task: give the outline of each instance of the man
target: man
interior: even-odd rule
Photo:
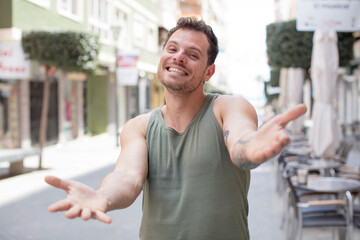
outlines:
[[[250,179],[250,170],[278,154],[290,141],[284,129],[287,123],[305,113],[306,109],[305,105],[300,105],[286,113],[273,118],[258,129],[256,112],[249,102],[240,97],[204,94],[203,87],[215,72],[214,62],[218,52],[217,39],[208,25],[193,18],[181,18],[174,29],[169,32],[158,67],[158,76],[165,88],[166,105],[147,114],[141,115],[131,120],[125,125],[121,134],[121,143],[122,149],[114,171],[105,177],[97,191],[77,182],[65,180],[50,176],[46,177],[45,181],[55,187],[63,189],[68,193],[67,198],[49,206],[49,212],[65,211],[68,218],[80,217],[85,220],[93,218],[109,224],[112,219],[105,213],[111,210],[125,208],[131,205],[143,190],[143,214],[140,232],[140,239],[172,240],[177,239],[249,239],[247,221],[248,209],[247,196]]]

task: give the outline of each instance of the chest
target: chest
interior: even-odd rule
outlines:
[[[158,178],[172,178],[178,179],[203,175],[216,169],[222,167],[230,161],[229,157],[220,128],[214,120],[207,119],[204,121],[200,121],[194,124],[182,134],[178,134],[175,130],[159,126],[154,126],[150,133],[150,139],[148,143],[149,155],[149,177]]]

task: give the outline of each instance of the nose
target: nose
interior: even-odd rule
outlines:
[[[175,62],[184,63],[186,63],[186,56],[184,52],[182,51],[178,51],[175,55],[174,53],[173,59]]]

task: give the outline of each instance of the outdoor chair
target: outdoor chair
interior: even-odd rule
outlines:
[[[291,223],[287,230],[287,238],[293,240],[302,240],[302,232],[303,228],[326,227],[336,227],[339,231],[339,228],[346,228],[346,240],[352,239],[352,225],[351,221],[352,217],[352,210],[348,207],[349,205],[346,200],[338,199],[316,200],[305,201],[301,200],[299,193],[293,183],[290,176],[286,178],[288,185],[288,198],[291,215],[287,222]],[[313,190],[311,194],[316,194]],[[333,238],[335,233],[332,231]],[[322,195],[318,191],[317,194]]]
[[[335,156],[326,156],[326,157],[339,161],[343,164],[341,168],[334,170],[336,176],[340,177],[353,179],[360,180],[360,166],[359,164],[358,168],[351,166],[347,165],[347,158],[349,153],[353,146],[352,142],[347,142],[343,141],[338,150]]]
[[[353,223],[355,227],[360,228],[360,190],[357,192],[353,192],[354,198],[354,202],[353,219]]]
[[[284,181],[284,176],[286,176],[290,174],[289,172],[295,170],[287,167],[289,162],[302,161],[306,161],[308,157],[304,154],[305,155],[300,155],[290,154],[286,151],[282,151],[276,160],[277,165],[276,170],[277,170],[276,175],[276,183],[277,191],[280,196],[282,196],[287,186],[286,181]]]
[[[295,195],[296,199],[302,200],[311,198],[314,199],[327,198],[325,199],[335,198],[337,194],[335,193],[322,193],[308,189],[304,187],[297,187],[293,186],[292,181],[297,181],[297,170],[291,167],[286,167],[282,173],[284,187],[283,195],[284,205],[285,207],[282,216],[282,223],[281,228],[286,230],[287,235],[289,235],[291,230],[288,226],[284,226],[290,222],[291,217],[288,210],[291,209],[291,189]],[[338,209],[337,210],[337,206],[331,204],[327,206],[326,205],[318,206],[312,206],[308,208],[303,208],[302,211],[303,214],[328,213],[336,213]]]
[[[353,223],[355,227],[356,226],[358,228],[360,228],[360,202],[357,205],[354,205]],[[359,201],[360,201],[360,197],[359,196]]]
[[[342,141],[340,145],[336,151],[337,152],[333,155],[324,155],[323,157],[328,159],[332,159],[340,162],[344,164],[346,164],[347,158],[349,153],[353,146],[353,143],[352,143],[348,141]]]

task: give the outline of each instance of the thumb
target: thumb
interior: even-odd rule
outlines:
[[[57,177],[53,176],[46,176],[44,180],[45,180],[45,182],[52,186],[56,188],[62,189],[66,191],[68,190],[69,182],[69,181],[61,179]]]

